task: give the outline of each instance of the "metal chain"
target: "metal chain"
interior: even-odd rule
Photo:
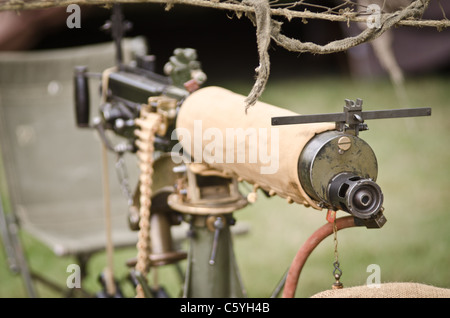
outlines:
[[[133,194],[131,189],[130,186],[128,173],[124,157],[124,153],[120,151],[117,155],[117,157],[115,165],[117,177],[119,181],[120,189],[121,187],[122,192],[126,198],[129,206],[132,206],[133,202]]]
[[[338,247],[337,232],[336,217],[333,222],[333,226],[334,242],[334,249],[335,263],[338,263]]]
[[[151,252],[150,237],[150,213],[152,190],[153,163],[154,141],[155,135],[162,121],[161,115],[156,113],[152,113],[144,107],[141,109],[140,118],[135,119],[136,125],[141,128],[135,130],[135,135],[138,137],[135,143],[138,149],[137,154],[139,161],[140,175],[139,179],[140,183],[140,187],[139,230],[137,248],[137,261],[135,269],[145,278],[148,273],[150,265],[150,261],[149,257]],[[136,287],[137,297],[141,298],[145,297],[144,288],[139,283]]]
[[[334,254],[335,260],[333,264],[334,268],[333,273],[334,279],[335,277],[335,282],[332,286],[333,289],[339,289],[343,288],[343,284],[340,282],[340,278],[342,275],[342,271],[339,266],[340,266],[339,260],[338,257],[338,248],[337,229],[336,218],[334,218],[333,224],[334,244]]]

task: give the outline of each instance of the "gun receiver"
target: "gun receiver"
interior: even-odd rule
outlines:
[[[168,151],[171,147],[170,136],[178,109],[184,99],[192,92],[200,87],[206,79],[206,75],[202,72],[200,62],[197,61],[197,54],[195,50],[190,48],[178,48],[174,50],[174,54],[164,66],[164,76],[155,72],[155,55],[137,55],[131,63],[126,63],[123,59],[122,42],[125,32],[131,28],[131,22],[125,21],[119,4],[114,4],[111,19],[105,23],[102,29],[111,33],[116,49],[116,67],[101,73],[89,73],[85,66],[76,66],[74,76],[76,125],[81,128],[90,128],[94,127],[98,129],[103,140],[110,150],[114,150],[104,134],[104,129],[111,129],[118,135],[134,141],[135,118],[139,117],[142,105],[151,105],[151,111],[163,113],[167,132],[164,136],[157,135],[155,146],[158,150]],[[95,77],[102,79],[103,99],[100,108],[100,117],[97,117],[94,126],[89,123],[90,112],[88,78]],[[150,99],[154,97],[162,97],[162,98]]]

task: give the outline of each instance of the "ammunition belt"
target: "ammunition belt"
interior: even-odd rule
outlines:
[[[162,122],[162,115],[154,112],[150,112],[149,108],[144,106],[141,110],[140,116],[135,122],[138,127],[134,132],[137,138],[135,143],[138,149],[137,154],[139,161],[140,176],[139,177],[139,186],[140,196],[139,201],[140,205],[139,210],[139,229],[137,247],[137,261],[135,269],[144,277],[147,275],[150,265],[151,244],[150,239],[150,212],[152,193],[153,159],[155,135],[159,128]],[[136,286],[137,297],[144,297],[143,287],[140,285]]]

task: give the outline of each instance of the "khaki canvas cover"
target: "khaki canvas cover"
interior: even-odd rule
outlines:
[[[177,118],[177,133],[184,152],[188,154],[193,161],[208,167],[242,179],[263,189],[298,203],[320,209],[317,205],[305,192],[300,183],[297,170],[298,159],[305,144],[317,134],[327,130],[334,129],[334,124],[327,123],[277,126],[271,126],[271,117],[299,115],[291,111],[264,103],[259,101],[245,113],[245,97],[220,87],[206,87],[195,92],[186,99],[182,105]]]

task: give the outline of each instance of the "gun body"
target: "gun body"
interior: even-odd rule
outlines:
[[[247,114],[244,113],[245,97],[219,87],[206,87],[195,92],[185,99],[179,111],[176,123],[176,131],[185,156],[189,162],[206,165],[205,170],[212,169],[255,185],[272,195],[278,195],[291,201],[320,210],[324,208],[347,211],[362,219],[370,219],[380,211],[383,198],[381,191],[375,182],[377,175],[377,163],[375,155],[369,145],[357,136],[336,130],[336,125],[332,123],[317,123],[297,125],[271,126],[271,117],[296,115],[294,112],[261,102],[249,109]]]

